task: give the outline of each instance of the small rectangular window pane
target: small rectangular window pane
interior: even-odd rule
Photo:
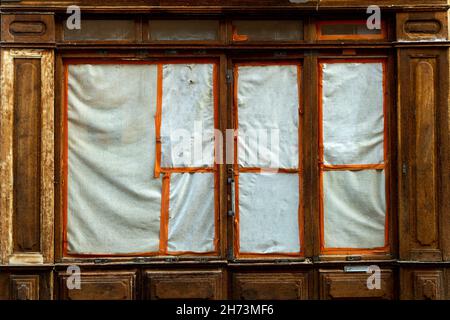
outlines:
[[[299,176],[296,174],[276,174],[240,173],[238,186],[239,192],[240,252],[244,253],[272,254],[270,253],[300,253],[299,224]]]
[[[369,29],[365,20],[359,21],[327,21],[319,22],[318,27],[318,33],[319,39],[325,40],[352,39],[381,39],[385,38],[384,26],[382,23],[380,29]]]
[[[213,41],[219,39],[219,21],[213,20],[153,20],[149,22],[150,29],[149,34],[150,40],[155,41]]]
[[[302,21],[294,20],[240,20],[236,21],[233,21],[233,41],[237,42],[246,41],[299,41],[303,40],[303,25]]]
[[[299,65],[243,65],[237,67],[237,77],[238,87],[237,91],[238,135],[238,163],[243,167],[258,167],[294,169],[298,168],[298,155],[299,119],[298,115],[299,103]]]
[[[383,105],[384,101],[383,82],[383,62],[357,63],[345,62],[341,63],[321,63],[322,77],[322,105],[323,111],[322,116],[324,155],[324,163],[333,165],[352,164],[382,164],[384,160],[384,114]]]
[[[135,21],[133,20],[97,20],[81,19],[81,29],[68,29],[66,24],[64,24],[64,40],[69,41],[116,41],[125,40],[130,42],[136,40]]]
[[[162,154],[161,164],[163,168],[186,167],[212,167],[214,163],[214,81],[214,64],[165,64],[163,68],[163,76],[162,115],[161,132]]]
[[[169,213],[168,236],[168,252],[197,252],[202,253],[214,251],[215,228],[215,215],[214,182],[215,178],[213,173],[176,173],[171,175],[170,188]]]
[[[385,175],[384,170],[364,170],[360,171],[327,171],[323,173],[324,205],[324,239],[326,248],[351,248],[355,249],[368,248],[380,248],[385,246],[386,206]]]

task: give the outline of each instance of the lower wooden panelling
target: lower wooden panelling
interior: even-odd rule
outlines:
[[[301,273],[253,273],[237,273],[233,274],[232,289],[233,294],[232,295],[233,299],[246,300],[303,300],[309,298],[309,280],[310,276],[307,272]]]
[[[224,274],[222,270],[218,269],[216,270],[188,271],[178,270],[148,270],[144,272],[144,298],[153,300],[168,299],[190,299],[217,300],[226,298],[226,293],[224,289]]]
[[[29,271],[17,269],[9,270],[0,271],[0,300],[48,300],[52,299],[52,289],[51,282],[52,275],[50,272],[38,271]]]
[[[408,268],[402,268],[400,274],[400,284],[401,288],[400,293],[400,298],[404,300],[441,300],[450,298],[450,297],[446,296],[446,291],[450,290],[450,270],[425,268],[416,269]]]
[[[136,269],[132,271],[113,271],[109,272],[105,271],[95,271],[81,272],[80,277],[80,287],[76,289],[76,279],[74,274],[68,274],[65,272],[60,272],[58,275],[58,280],[59,298],[63,300],[132,300],[136,299],[136,280],[137,274]]]
[[[379,288],[369,288],[368,281],[372,274],[364,272],[363,266],[350,270],[339,266],[326,268],[266,267],[232,266],[229,271],[226,267],[209,267],[205,265],[195,269],[190,266],[169,267],[159,266],[151,269],[147,266],[128,267],[115,265],[114,267],[100,266],[89,266],[81,269],[80,288],[73,288],[74,283],[73,273],[67,272],[66,267],[57,267],[56,271],[52,272],[53,266],[39,267],[0,267],[0,300],[138,300],[143,299],[156,300],[167,299],[200,300],[230,299],[237,300],[254,300],[375,299],[430,300],[443,300],[450,299],[450,268],[446,265],[421,265],[381,266]]]
[[[368,285],[368,281],[373,283],[369,278],[373,275],[363,272],[359,273],[345,272],[342,270],[319,270],[320,278],[320,299],[330,300],[331,299],[394,299],[394,278],[392,270],[381,270],[379,285],[379,287],[375,286],[371,287]]]

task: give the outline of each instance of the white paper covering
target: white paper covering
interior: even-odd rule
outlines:
[[[323,173],[324,205],[324,229],[325,247],[330,248],[371,248],[384,247],[385,243],[385,230],[386,208],[385,185],[385,173],[381,170],[364,170],[362,171],[327,171]]]
[[[162,154],[161,167],[212,167],[214,162],[214,109],[213,86],[213,64],[169,64],[163,66],[163,95],[161,132],[162,144]],[[195,137],[199,137],[196,141]]]
[[[383,163],[384,159],[383,152],[384,130],[383,107],[383,69],[381,63],[324,63],[323,68],[323,128],[324,160],[325,164],[374,164]]]
[[[241,66],[238,70],[238,107],[239,137],[238,160],[240,165],[244,167],[290,168],[298,168],[298,128],[299,122],[298,118],[299,98],[297,76],[297,66],[291,65],[273,66]]]
[[[298,214],[299,212],[299,176],[296,174],[270,174],[270,175],[250,173],[241,173],[239,176],[239,202],[240,252],[245,253],[300,253],[299,228]]]
[[[155,140],[154,119],[156,107],[156,67],[147,65],[73,65],[69,66],[68,125],[68,249],[69,253],[88,254],[126,254],[158,251],[159,245],[161,180],[153,178]]]
[[[189,251],[198,252],[210,252],[214,251],[214,227],[215,223],[214,188],[214,174],[210,173],[182,173],[171,175],[170,188],[169,219],[168,248],[169,252]]]

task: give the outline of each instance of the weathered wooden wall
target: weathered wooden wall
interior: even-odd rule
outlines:
[[[397,299],[450,299],[450,142],[448,5],[446,0],[385,0],[376,2],[388,12],[386,18],[391,30],[388,40],[376,42],[333,42],[325,44],[316,40],[314,28],[305,28],[305,41],[301,44],[283,47],[267,44],[264,53],[255,47],[240,46],[253,56],[273,56],[273,50],[286,50],[288,54],[304,59],[304,75],[313,83],[305,88],[305,116],[302,121],[313,132],[317,131],[315,108],[318,96],[313,93],[317,80],[317,74],[313,67],[324,50],[341,54],[355,51],[359,55],[380,51],[392,59],[391,86],[389,90],[391,105],[391,166],[394,172],[392,197],[391,254],[379,260],[377,256],[359,257],[360,261],[349,261],[349,257],[321,257],[314,243],[317,205],[312,191],[307,193],[306,243],[311,244],[304,259],[298,261],[252,260],[239,262],[228,256],[227,240],[231,243],[230,221],[221,224],[222,254],[214,259],[187,258],[183,259],[68,259],[62,256],[61,241],[61,179],[60,170],[62,122],[61,112],[62,56],[119,56],[152,54],[134,51],[130,46],[140,50],[157,49],[160,55],[173,47],[184,49],[179,45],[166,45],[118,43],[114,44],[89,43],[82,51],[62,41],[60,17],[68,4],[79,4],[87,12],[156,13],[160,15],[183,13],[214,13],[225,19],[227,15],[259,13],[274,18],[273,12],[297,14],[312,23],[321,17],[321,10],[335,18],[352,16],[356,8],[360,14],[374,1],[358,0],[321,0],[318,13],[316,0],[294,5],[289,0],[239,1],[175,1],[169,0],[87,1],[2,1],[1,43],[0,178],[0,299],[164,299],[179,298],[226,299],[333,299],[356,298]],[[366,287],[367,273],[345,273],[344,266],[366,266],[376,264],[382,268],[382,289],[373,291]],[[317,187],[314,147],[305,146],[305,183]],[[82,267],[82,290],[68,290],[66,268],[73,263]],[[203,44],[186,50],[208,50],[224,59],[229,52],[236,55],[236,48],[221,44],[221,49]],[[222,79],[221,101],[227,101],[229,92],[226,80]],[[222,128],[230,123],[225,102]],[[306,132],[305,139],[313,139],[315,134]],[[227,205],[221,210],[226,218]],[[226,74],[226,66],[222,65],[222,73]]]

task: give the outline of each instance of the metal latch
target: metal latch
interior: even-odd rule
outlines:
[[[230,84],[232,83],[233,75],[233,74],[232,70],[228,70],[226,76],[227,83]]]
[[[362,257],[360,256],[347,256],[346,259],[348,261],[361,261],[362,259]]]
[[[344,272],[349,273],[368,273],[369,267],[370,266],[344,266]]]
[[[110,260],[108,259],[95,259],[94,262],[94,264],[102,264],[110,262]]]

